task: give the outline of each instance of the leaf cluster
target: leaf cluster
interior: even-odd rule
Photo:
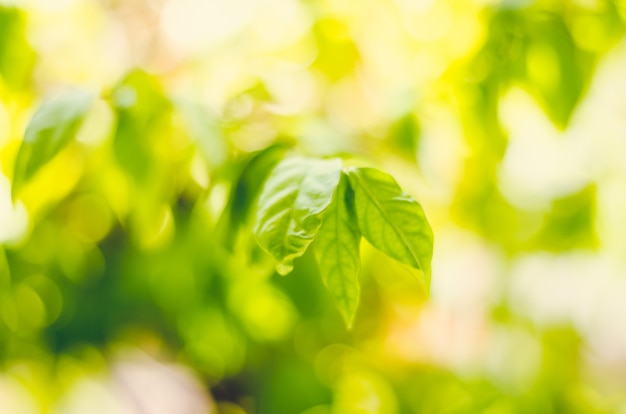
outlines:
[[[433,233],[420,204],[401,189],[393,177],[374,168],[342,168],[341,159],[320,159],[300,157],[290,157],[279,163],[269,176],[260,197],[256,224],[254,231],[261,246],[278,261],[276,268],[279,273],[287,275],[293,268],[293,260],[303,255],[309,246],[315,241],[315,254],[323,280],[334,299],[347,325],[351,326],[358,306],[359,294],[360,243],[362,236],[372,245],[395,260],[421,271],[423,284],[428,287],[430,283],[433,248]]]

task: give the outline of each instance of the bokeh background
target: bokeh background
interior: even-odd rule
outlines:
[[[392,413],[626,413],[626,1],[619,0],[155,0],[3,0],[0,11],[0,414],[102,414],[299,413],[313,414]],[[281,157],[293,151],[315,156],[339,155],[389,171],[423,206],[436,234],[430,299],[408,269],[363,244],[361,302],[352,331],[348,331],[324,287],[311,254],[304,255],[286,278],[274,273],[272,260],[258,248],[251,234],[254,204],[265,175]],[[44,167],[12,200],[13,166],[28,121],[42,101],[80,88],[100,96],[73,142]]]

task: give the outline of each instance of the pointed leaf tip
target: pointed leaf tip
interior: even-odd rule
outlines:
[[[353,168],[348,173],[355,195],[355,203],[358,223],[363,236],[375,247],[400,262],[422,271],[426,288],[430,287],[431,269],[431,263],[433,252],[433,233],[420,204],[402,190],[393,177],[381,171],[371,168]]]

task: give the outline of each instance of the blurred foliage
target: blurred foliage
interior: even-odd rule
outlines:
[[[617,413],[626,411],[626,335],[623,324],[626,265],[624,261],[626,148],[623,143],[626,2],[617,0],[456,1],[369,0],[359,5],[342,0],[137,1],[26,1],[0,8],[0,413],[82,412],[61,404],[86,380],[113,374],[118,350],[138,349],[155,359],[189,367],[221,413],[547,413]],[[253,233],[258,200],[267,177],[280,160],[295,154],[311,157],[340,157],[346,166],[374,166],[388,172],[422,204],[435,234],[431,298],[427,298],[413,268],[377,252],[373,238],[361,242],[360,306],[348,330],[310,250],[294,260],[294,272],[284,277],[275,272],[275,260],[261,249]],[[43,140],[44,146],[29,147],[33,139]]]

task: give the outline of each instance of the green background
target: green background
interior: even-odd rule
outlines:
[[[365,0],[357,2],[346,0],[26,0],[0,3],[0,413],[304,413],[308,414],[397,413],[626,413],[626,88],[625,1],[600,0]],[[435,235],[430,297],[412,270],[361,242],[360,302],[352,329],[348,331],[320,276],[312,250],[296,260],[293,272],[284,277],[275,272],[273,259],[259,247],[252,233],[258,196],[266,176],[281,158],[293,154],[342,157],[346,165],[370,165],[390,173],[423,207]],[[31,149],[41,164],[36,169],[17,161],[28,123],[42,102],[88,93],[94,100],[83,122],[67,126],[68,142],[57,151],[40,145]],[[51,113],[46,135],[69,114]]]

